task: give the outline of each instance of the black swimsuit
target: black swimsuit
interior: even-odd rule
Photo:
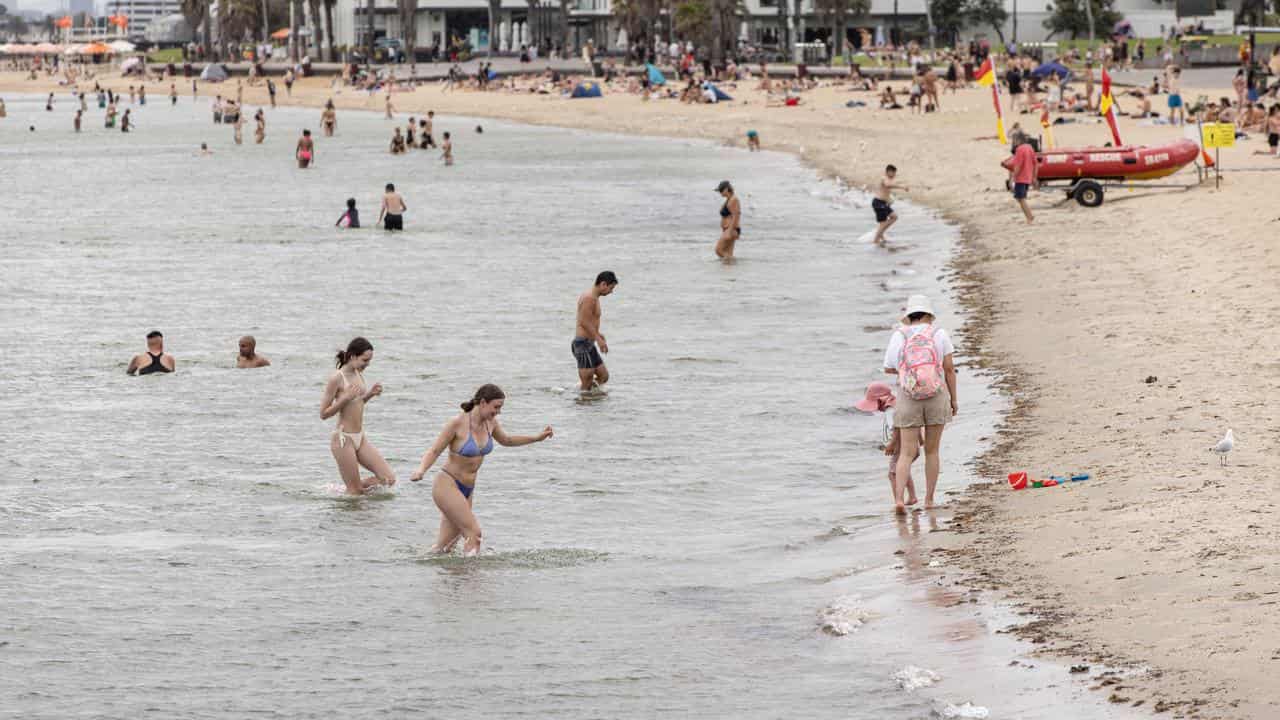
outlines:
[[[151,358],[151,363],[137,371],[136,375],[144,375],[159,372],[165,373],[172,372],[169,368],[162,364],[161,360],[163,356],[163,352],[159,355],[154,354],[147,351],[147,353]]]
[[[728,202],[727,200],[720,210],[720,216],[723,218],[729,218],[732,214],[728,207]],[[735,234],[740,234],[741,231],[740,227],[734,227]]]

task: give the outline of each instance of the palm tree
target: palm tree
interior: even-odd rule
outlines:
[[[565,54],[569,54],[571,47],[571,27],[569,21],[569,13],[571,4],[576,0],[559,0],[560,13],[564,32],[562,48]]]
[[[538,0],[526,0],[528,7],[528,14],[526,22],[530,30],[530,42],[536,47],[540,38],[539,33],[540,4]]]
[[[501,8],[501,0],[488,0],[488,41],[487,56],[492,57],[495,47],[498,43],[499,19]]]
[[[207,22],[209,15],[209,5],[208,0],[182,0],[180,8],[183,15],[194,36],[201,39],[201,43],[208,49],[208,33]],[[205,30],[202,38],[201,33],[202,26]]]
[[[417,27],[416,19],[418,8],[418,0],[397,0],[397,8],[401,31],[401,39],[404,44],[406,53],[409,58],[415,58],[416,37]]]

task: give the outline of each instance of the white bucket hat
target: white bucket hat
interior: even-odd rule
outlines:
[[[936,314],[930,301],[926,295],[912,295],[908,299],[902,320],[906,321],[907,317],[913,314],[921,312],[928,314],[936,318]]]

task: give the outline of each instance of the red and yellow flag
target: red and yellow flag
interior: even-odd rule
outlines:
[[[1003,122],[1002,109],[999,94],[999,83],[996,76],[994,64],[989,55],[976,72],[976,81],[981,86],[992,88],[993,104],[997,119],[997,132],[999,140],[1003,145],[1008,143]]]
[[[56,21],[56,26],[60,28],[70,28],[73,23],[72,17],[70,15],[66,15]]]
[[[1110,129],[1113,138],[1113,142],[1116,147],[1121,147],[1123,143],[1120,137],[1116,121],[1114,102],[1111,87],[1111,80],[1104,64],[1102,71],[1102,90],[1099,107],[1100,113],[1105,119]]]
[[[1054,149],[1054,144],[1052,130],[1052,124],[1048,105],[1046,102],[1042,108],[1040,123],[1043,129],[1045,149]]]

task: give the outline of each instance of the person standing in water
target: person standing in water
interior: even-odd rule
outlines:
[[[577,301],[575,333],[570,347],[577,363],[581,391],[588,392],[607,383],[610,375],[600,354],[608,354],[608,343],[600,330],[601,311],[600,298],[612,294],[619,281],[613,271],[605,271],[598,274],[592,288],[580,295]]]
[[[359,214],[356,206],[356,202],[355,198],[350,198],[346,201],[347,209],[335,224],[335,227],[350,228],[360,228]]]
[[[243,135],[242,130],[244,123],[243,115],[241,113],[237,113],[233,122],[233,135],[235,144],[240,146],[243,142]]]
[[[269,77],[266,82],[270,103],[273,109],[277,107],[276,98],[277,91],[276,86],[272,80]]]
[[[139,105],[146,105],[146,94],[145,85],[139,85],[138,92]]]
[[[252,336],[247,335],[240,338],[238,342],[238,354],[236,360],[236,367],[239,369],[248,369],[266,367],[271,365],[270,361],[264,356],[256,353],[256,339]]]
[[[885,173],[877,186],[876,192],[872,202],[872,206],[878,226],[873,240],[875,244],[883,246],[886,242],[885,233],[899,218],[892,208],[892,197],[891,192],[895,190],[908,191],[907,186],[895,183],[897,168],[891,164],[886,166]]]
[[[105,115],[105,128],[110,129],[114,129],[116,122],[117,111],[114,102],[110,102],[107,107]]]
[[[391,84],[388,82],[385,96],[385,115],[386,119],[393,119],[394,115],[394,109],[391,98]]]
[[[453,158],[451,137],[449,132],[444,132],[442,138],[442,157],[446,166],[451,166],[455,163]]]
[[[46,111],[53,111],[54,93],[50,93],[47,100],[46,105]]]
[[[154,373],[170,373],[176,370],[176,362],[173,356],[164,351],[164,343],[162,333],[156,329],[146,335],[147,351],[134,356],[127,367],[126,373],[130,375],[146,375]]]
[[[734,250],[736,242],[741,236],[741,206],[733,187],[729,181],[725,180],[720,182],[716,189],[719,194],[726,200],[720,211],[721,223],[721,235],[715,246],[715,252],[718,257],[724,260],[731,260],[734,256]]]
[[[171,106],[176,106],[178,100],[178,96],[176,88],[176,83],[171,82],[169,95],[171,100]]]
[[[336,109],[331,99],[327,101],[322,113],[321,121],[323,134],[327,137],[333,136],[336,129]]]
[[[83,111],[82,110],[77,110],[74,119],[74,131],[80,134],[81,130]]]
[[[385,188],[385,192],[380,213],[379,222],[383,223],[384,230],[392,231],[403,230],[403,213],[408,209],[402,197],[395,189],[394,184],[388,183]]]
[[[131,116],[130,117],[131,110],[127,108],[126,109],[121,119],[121,130],[124,134],[130,132],[130,128]]]
[[[326,383],[320,407],[320,417],[323,421],[337,414],[339,419],[330,442],[331,450],[348,494],[359,495],[377,486],[390,486],[396,484],[396,476],[383,457],[363,431],[364,410],[367,403],[383,393],[380,382],[367,387],[363,374],[373,358],[373,347],[367,339],[356,336],[344,350],[338,350],[336,357],[337,370]],[[373,476],[362,478],[360,472],[361,467],[373,472]]]
[[[309,130],[304,130],[302,135],[297,144],[295,151],[295,155],[299,169],[305,169],[309,167],[314,159],[314,144]]]
[[[420,481],[447,447],[449,451],[448,459],[433,482],[432,497],[441,513],[440,529],[432,552],[443,553],[451,551],[460,535],[464,540],[464,551],[467,556],[479,554],[482,536],[481,528],[473,512],[473,494],[479,470],[485,458],[493,449],[494,441],[506,447],[521,446],[543,441],[553,436],[553,429],[548,425],[537,436],[508,436],[497,419],[504,405],[505,394],[497,385],[485,384],[476,391],[472,399],[461,404],[462,413],[447,422],[436,440],[423,456],[419,466],[409,478],[415,482]]]
[[[254,120],[256,124],[255,131],[255,144],[263,144],[265,137],[265,115],[262,109],[260,107],[255,114]]]
[[[954,365],[954,346],[944,329],[934,327],[935,315],[930,301],[924,295],[913,295],[908,300],[901,326],[891,335],[883,361],[884,372],[898,376],[899,390],[893,422],[895,428],[901,430],[894,490],[895,511],[900,515],[905,511],[903,496],[904,486],[910,472],[910,465],[918,453],[920,445],[919,428],[924,427],[924,443],[926,486],[924,507],[929,510],[934,504],[934,496],[940,470],[940,443],[945,426],[958,411],[956,371]]]
[[[421,145],[422,149],[435,148],[436,144],[433,137],[434,111],[429,110],[426,119],[421,122],[422,131],[421,134]]]

